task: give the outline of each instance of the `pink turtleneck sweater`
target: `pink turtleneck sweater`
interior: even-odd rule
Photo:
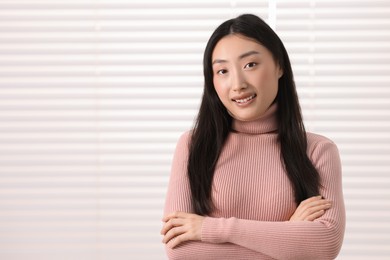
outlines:
[[[260,119],[248,122],[233,120],[234,131],[230,133],[216,166],[212,190],[212,199],[216,207],[215,211],[205,218],[202,227],[201,241],[188,241],[173,249],[165,248],[169,259],[224,260],[235,259],[294,259],[305,260],[334,259],[341,248],[345,226],[345,213],[342,190],[341,173],[341,166],[337,147],[331,140],[319,135],[307,133],[308,145],[307,154],[320,174],[321,182],[320,194],[332,202],[332,207],[321,217],[313,221],[302,221],[292,222],[288,221],[297,207],[294,198],[293,190],[280,159],[280,149],[277,138],[276,104],[273,104]],[[179,139],[174,156],[164,212],[165,215],[174,211],[192,212],[190,198],[190,189],[187,177],[188,144],[191,132],[186,132]]]

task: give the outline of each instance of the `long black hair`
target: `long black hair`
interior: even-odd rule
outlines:
[[[295,200],[297,204],[309,197],[319,194],[320,179],[317,171],[308,157],[306,152],[307,148],[307,139],[302,117],[290,62],[287,52],[282,42],[275,32],[260,18],[251,14],[243,14],[236,18],[225,21],[212,34],[205,49],[203,61],[204,79],[204,91],[199,111],[189,144],[188,173],[191,191],[191,199],[194,212],[201,215],[208,215],[213,209],[213,203],[211,197],[212,184],[215,168],[220,154],[228,135],[231,130],[232,118],[220,100],[213,85],[212,56],[213,50],[220,39],[231,34],[239,34],[255,40],[270,51],[276,63],[282,68],[283,73],[278,82],[278,91],[275,101],[278,105],[277,113],[278,129],[278,139],[281,149],[281,161],[284,162],[285,169],[294,189]]]

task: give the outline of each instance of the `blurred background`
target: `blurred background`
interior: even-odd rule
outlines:
[[[253,13],[263,18],[278,33],[290,54],[307,130],[327,136],[338,144],[343,165],[343,183],[347,215],[347,226],[343,248],[337,259],[390,259],[390,2],[385,0],[328,0],[324,1],[252,0],[245,1],[209,0],[168,1],[98,0],[27,0],[0,0],[0,260],[49,259],[166,259],[160,233],[162,212],[172,156],[176,142],[181,133],[191,128],[198,108],[203,89],[202,56],[206,43],[213,30],[223,21],[243,13]]]

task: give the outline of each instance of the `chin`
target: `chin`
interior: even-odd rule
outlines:
[[[261,116],[256,117],[255,115],[233,115],[233,119],[234,118],[241,121],[252,121],[258,118],[259,117]]]

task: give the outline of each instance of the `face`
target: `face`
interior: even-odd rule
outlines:
[[[232,116],[237,119],[244,121],[250,121],[261,117],[270,106],[276,97],[278,90],[278,80],[282,75],[283,72],[275,62],[270,51],[266,48],[252,39],[238,34],[232,34],[224,37],[217,43],[213,51],[212,56],[213,81],[215,89],[221,101]]]

